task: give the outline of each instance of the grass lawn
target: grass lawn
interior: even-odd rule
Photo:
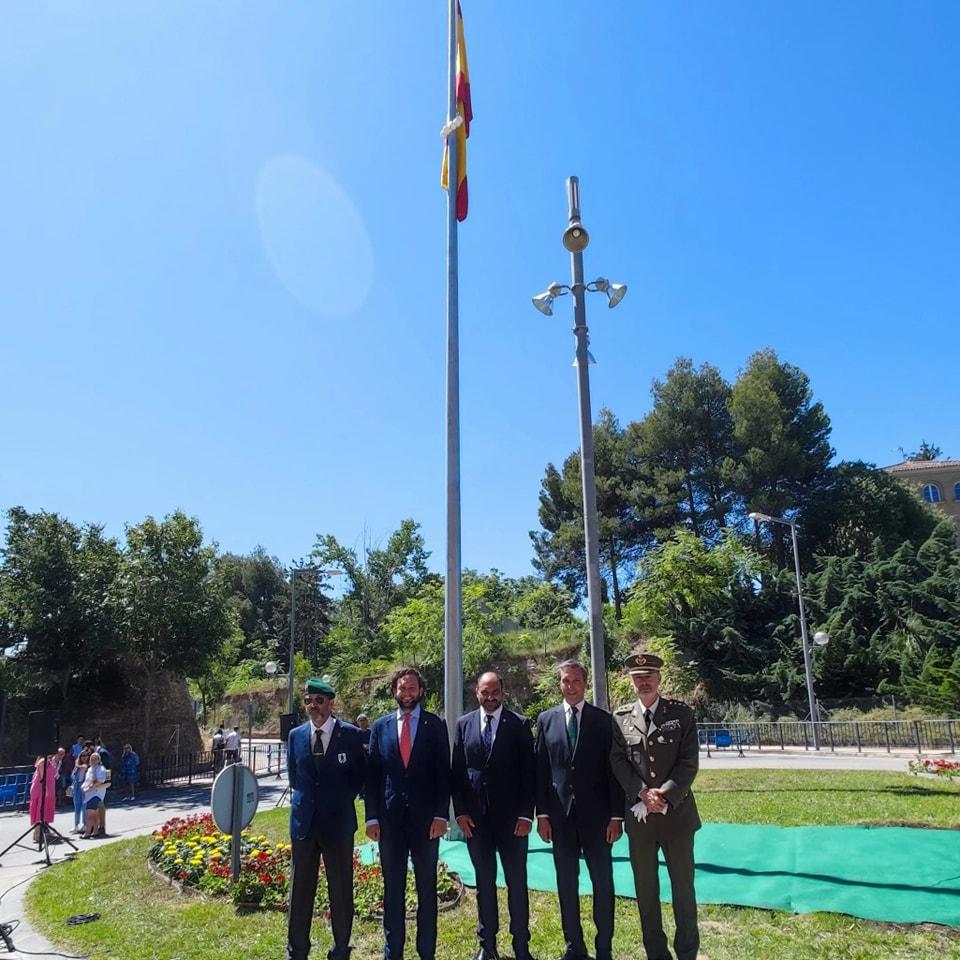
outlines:
[[[230,903],[186,897],[154,879],[144,865],[150,838],[139,838],[88,851],[74,861],[58,863],[32,883],[27,896],[30,920],[68,953],[86,953],[101,960],[261,960],[279,960],[285,953],[285,915],[270,912],[240,913]],[[960,828],[960,791],[956,786],[895,774],[862,772],[766,771],[709,771],[699,777],[698,801],[705,819],[739,823],[830,824],[873,822],[913,822]],[[701,907],[702,960],[743,960],[759,958],[782,960],[897,960],[905,958],[960,960],[960,931],[931,926],[898,927],[829,914],[797,915],[746,908],[707,906]],[[469,960],[474,954],[475,901],[470,890],[458,909],[440,915],[438,960]],[[537,960],[556,960],[563,952],[556,895],[531,891],[532,951]],[[618,898],[614,954],[617,960],[644,960],[634,901]],[[375,960],[382,955],[382,937],[378,923],[357,922],[354,934],[354,960]],[[286,836],[287,810],[270,810],[257,817],[256,828],[279,839]],[[315,921],[313,956],[322,958],[331,944],[326,924]],[[64,920],[74,913],[101,912],[102,920],[82,927],[66,927]],[[506,928],[506,900],[501,892],[501,925]],[[409,930],[408,957],[416,958]],[[506,952],[510,939],[501,933],[501,946]],[[584,916],[589,916],[589,898],[584,898]],[[667,924],[672,920],[669,907],[664,907]]]

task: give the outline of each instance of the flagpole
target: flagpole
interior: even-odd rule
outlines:
[[[454,740],[457,721],[462,710],[462,619],[459,382],[458,231],[457,211],[458,167],[457,135],[452,131],[447,137],[448,174],[447,179],[447,289],[446,309],[447,331],[446,380],[446,522],[447,542],[445,588],[444,712],[451,745]],[[457,12],[458,0],[449,0],[448,91],[448,126],[457,118],[457,56],[458,34]]]

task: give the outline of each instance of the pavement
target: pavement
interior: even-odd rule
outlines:
[[[187,787],[167,787],[150,790],[129,804],[113,799],[107,813],[108,837],[94,840],[73,839],[73,809],[59,808],[53,825],[76,844],[79,852],[132,837],[151,833],[173,816],[207,812],[210,804],[210,784]],[[701,769],[756,769],[767,768],[907,771],[907,764],[915,753],[859,753],[854,750],[816,751],[811,750],[747,749],[740,757],[735,747],[728,750],[712,750],[709,758],[703,749],[700,755]],[[47,866],[44,857],[30,841],[29,833],[22,844],[15,846],[0,857],[0,923],[19,922],[11,936],[16,949],[0,956],[16,959],[28,956],[63,957],[46,939],[29,925],[24,916],[23,899],[28,883]],[[0,813],[0,851],[30,827],[27,814],[19,812]],[[261,810],[274,808],[284,792],[285,781],[272,774],[259,779]],[[51,845],[51,859],[54,864],[77,855],[65,842]]]
[[[83,841],[70,832],[75,822],[72,808],[60,807],[52,825],[78,848],[78,852],[153,832],[174,816],[209,812],[211,784],[204,785],[187,787],[165,787],[151,790],[138,797],[134,802],[125,803],[111,797],[105,820],[109,837]],[[16,949],[8,953],[0,944],[0,956],[16,959],[28,957],[64,957],[49,941],[29,925],[25,917],[23,901],[29,882],[47,867],[44,856],[31,841],[29,832],[24,840],[0,857],[0,922],[7,924],[18,921],[17,928],[10,934]],[[0,850],[4,849],[30,827],[27,813],[9,811],[0,814]],[[276,806],[286,786],[285,779],[277,780],[276,774],[259,778],[259,810],[268,810]],[[66,843],[53,843],[50,848],[51,861],[54,865],[78,854]]]

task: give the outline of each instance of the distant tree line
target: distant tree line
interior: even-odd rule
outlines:
[[[612,666],[638,642],[664,653],[672,687],[704,702],[732,701],[775,712],[803,712],[804,682],[789,530],[748,520],[752,511],[787,517],[800,523],[804,592],[812,630],[827,630],[831,643],[816,652],[815,669],[820,697],[843,700],[894,693],[937,711],[960,711],[960,563],[955,528],[895,478],[861,461],[833,463],[829,419],[804,373],[767,350],[753,355],[732,385],[714,367],[681,358],[652,389],[652,407],[641,420],[622,426],[611,411],[601,411],[594,432],[608,655]],[[426,674],[435,697],[442,687],[444,602],[442,578],[428,570],[429,555],[417,522],[407,518],[382,542],[346,547],[330,534],[318,534],[310,555],[285,565],[261,547],[244,556],[204,543],[199,521],[180,512],[127,527],[122,542],[51,512],[10,508],[0,557],[0,686],[27,704],[56,706],[90,683],[101,697],[123,689],[122,676],[141,700],[148,747],[158,679],[163,673],[191,679],[205,706],[218,703],[233,686],[262,678],[269,659],[288,669],[292,581],[296,583],[296,672],[329,672],[355,709],[377,710],[390,704],[385,677],[396,660],[416,663]],[[585,588],[579,455],[546,467],[540,493],[540,529],[531,533],[537,577],[464,571],[463,658],[466,677],[505,657],[584,647],[587,633],[580,608]],[[940,449],[924,440],[916,456],[936,457]]]

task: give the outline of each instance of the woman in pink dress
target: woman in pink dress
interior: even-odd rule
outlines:
[[[31,826],[41,823],[53,823],[56,806],[56,791],[59,773],[65,750],[61,747],[57,753],[48,757],[38,757],[35,762],[35,771],[31,782],[29,794],[29,813]],[[35,828],[34,837],[36,842],[40,843],[39,831]],[[44,769],[46,765],[46,775],[44,781]]]

